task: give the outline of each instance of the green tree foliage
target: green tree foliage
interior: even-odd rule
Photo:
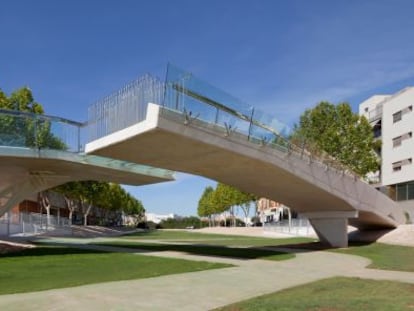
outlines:
[[[186,229],[190,228],[195,229],[199,228],[204,227],[209,224],[205,222],[200,221],[200,219],[196,217],[190,217],[185,217],[178,219],[168,218],[170,219],[163,220],[160,222],[159,227],[163,229]]]
[[[209,186],[205,188],[203,193],[201,197],[198,202],[198,207],[197,211],[199,216],[202,217],[208,217],[214,214],[214,210],[213,195],[214,189],[210,186]]]
[[[8,103],[6,103],[6,107],[2,107],[2,108],[15,110],[25,112],[29,112],[37,114],[43,114],[44,112],[42,105],[34,101],[33,95],[31,91],[28,87],[24,87],[17,90],[12,93],[8,99]]]
[[[231,186],[222,183],[218,183],[214,192],[213,199],[213,201],[215,205],[215,209],[216,213],[221,213],[226,211],[229,210],[232,206],[237,205],[238,201],[239,201],[237,189]]]
[[[210,220],[213,215],[222,213],[226,211],[230,210],[231,215],[234,216],[234,206],[241,206],[246,218],[248,215],[251,202],[256,200],[256,197],[254,195],[243,192],[231,186],[219,182],[214,190],[212,187],[206,187],[199,201],[198,208],[198,215],[201,217],[209,217]]]
[[[1,140],[3,144],[11,146],[21,146],[43,148],[49,148],[61,150],[67,149],[65,144],[57,137],[52,133],[50,121],[44,118],[21,114],[10,115],[4,115],[0,116],[0,126]],[[8,97],[0,88],[0,109],[12,110],[16,112],[30,113],[41,116],[44,112],[42,105],[34,101],[33,94],[29,88],[24,87],[15,91]]]
[[[79,204],[84,218],[84,224],[87,225],[87,219],[93,207],[99,207],[106,211],[123,211],[126,215],[133,216],[137,222],[144,216],[145,210],[141,202],[130,194],[118,184],[95,181],[78,181],[67,183],[54,188],[53,190],[62,194],[64,197],[66,205],[69,211],[69,218],[71,219],[74,212]]]
[[[121,210],[127,215],[135,217],[137,222],[144,216],[145,212],[142,202],[134,197],[123,188],[119,184],[111,183],[105,199],[106,205],[105,207],[111,210]]]
[[[353,113],[349,103],[342,103],[335,105],[328,102],[321,102],[315,108],[306,110],[301,116],[299,123],[295,127],[291,139],[297,145],[304,144],[306,149],[311,152],[320,155],[327,154],[344,165],[352,170],[360,176],[364,176],[368,173],[377,170],[379,166],[377,158],[373,150],[375,145],[372,128],[366,118]]]
[[[53,191],[55,191],[63,195],[65,202],[66,208],[68,209],[69,213],[69,221],[71,225],[72,223],[73,214],[75,211],[77,206],[77,202],[78,198],[77,190],[79,186],[78,182],[69,182],[54,188]]]
[[[87,219],[90,212],[93,206],[98,206],[105,205],[105,200],[107,193],[109,190],[109,184],[105,182],[95,181],[81,181],[77,183],[75,192],[77,196],[80,203],[81,209],[83,215],[84,221],[84,225],[87,226]]]

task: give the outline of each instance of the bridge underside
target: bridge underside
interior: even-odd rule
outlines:
[[[172,173],[164,170],[153,169],[149,167],[126,163],[116,160],[105,159],[101,157],[74,154],[66,152],[49,150],[37,150],[25,148],[0,147],[0,168],[2,177],[0,181],[0,216],[27,197],[34,193],[48,189],[70,181],[93,180],[113,182],[134,185],[142,185],[156,183],[173,180]]]
[[[351,177],[274,149],[259,146],[239,137],[235,134],[229,136],[223,129],[197,125],[197,120],[189,124],[183,118],[181,114],[163,110],[157,106],[150,104],[148,108],[147,119],[135,125],[104,137],[86,145],[86,152],[113,158],[204,176],[236,187],[244,191],[278,201],[292,208],[299,213],[306,213],[322,240],[333,246],[346,246],[343,229],[349,218],[352,224],[362,229],[378,227],[395,227],[404,218],[395,207],[394,202],[364,183]],[[320,219],[328,219],[340,224],[341,232],[337,234],[328,221]],[[324,213],[330,216],[325,218]]]

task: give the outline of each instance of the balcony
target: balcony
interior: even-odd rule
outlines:
[[[370,122],[374,122],[381,119],[383,110],[382,106],[377,106],[376,108],[368,112],[368,121]]]

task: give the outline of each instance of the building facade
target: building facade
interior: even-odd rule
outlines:
[[[257,206],[257,215],[262,223],[268,223],[277,222],[283,219],[283,216],[285,212],[289,214],[289,219],[290,217],[290,209],[284,205],[275,201],[267,199],[268,198],[261,198],[256,202]]]
[[[374,128],[374,136],[382,141],[381,147],[378,153],[381,160],[381,166],[379,171],[369,176],[370,181],[396,201],[410,214],[412,221],[414,218],[414,165],[413,161],[414,155],[414,114],[413,110],[414,102],[414,87],[408,87],[392,95],[375,95],[360,104],[359,109],[359,114],[365,116]]]

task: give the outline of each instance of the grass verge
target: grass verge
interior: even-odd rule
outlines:
[[[351,243],[349,247],[345,249],[338,249],[333,251],[341,253],[361,256],[371,259],[372,263],[369,268],[389,270],[414,272],[414,247],[391,245],[379,243],[365,244],[361,244]]]
[[[319,281],[251,299],[217,309],[215,311],[234,311],[257,310],[265,311],[282,310],[319,310],[339,311],[344,310],[414,310],[414,285],[396,282],[367,280],[355,278],[349,278],[337,277]]]
[[[136,241],[143,240],[156,240],[172,242],[181,242],[203,244],[229,246],[277,246],[302,243],[308,243],[316,240],[315,239],[309,238],[270,238],[232,235],[202,233],[180,230],[154,230],[152,231],[135,233],[123,236],[119,239]]]
[[[0,294],[6,294],[28,292],[76,286],[95,283],[155,277],[165,275],[219,268],[230,267],[231,265],[226,264],[146,256],[127,253],[112,253],[61,247],[39,247],[16,253],[12,253],[0,256]]]

